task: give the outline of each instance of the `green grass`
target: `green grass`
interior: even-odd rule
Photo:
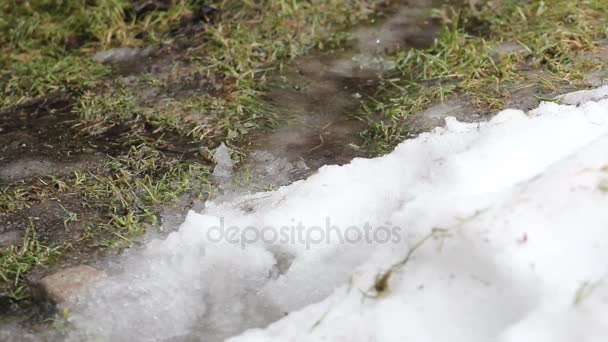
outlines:
[[[217,146],[222,141],[236,142],[255,129],[262,129],[275,127],[278,121],[277,115],[268,104],[261,99],[262,92],[249,88],[240,89],[227,95],[213,96],[206,94],[196,95],[183,99],[168,98],[150,102],[143,101],[127,88],[119,88],[103,93],[84,92],[73,110],[81,119],[78,125],[83,134],[91,136],[99,135],[118,125],[130,125],[131,141],[145,140],[143,131],[145,126],[153,131],[154,135],[173,134],[210,148]]]
[[[192,59],[203,61],[204,69],[225,74],[239,82],[244,79],[262,77],[266,72],[281,68],[282,64],[297,56],[302,55],[314,48],[324,49],[338,46],[345,43],[345,36],[339,33],[346,27],[369,18],[383,1],[369,1],[359,0],[355,1],[335,0],[311,2],[307,1],[267,0],[258,2],[248,1],[220,1],[218,5],[223,16],[218,25],[210,26],[205,32],[205,39],[210,40],[208,44],[192,51]]]
[[[580,53],[594,51],[598,41],[607,37],[608,3],[598,0],[555,0],[550,2],[536,1],[504,0],[497,6],[484,5],[478,9],[467,7],[445,7],[435,13],[444,21],[444,29],[430,48],[399,51],[391,56],[396,65],[396,69],[387,73],[384,88],[379,96],[366,102],[357,117],[368,122],[368,127],[363,133],[367,148],[376,153],[383,153],[391,149],[411,133],[411,129],[404,121],[414,113],[458,95],[466,96],[472,104],[485,111],[501,109],[512,92],[522,88],[533,86],[547,91],[583,87],[583,72],[601,68],[602,62],[577,58]],[[520,47],[502,55],[493,51],[505,41]]]
[[[47,246],[41,243],[37,237],[33,223],[24,234],[23,241],[19,246],[11,245],[5,248],[0,249],[0,280],[0,296],[7,296],[15,300],[21,300],[29,297],[29,289],[24,278],[28,271],[36,265],[41,265],[46,264],[59,257],[65,247],[64,245],[59,245],[52,247]]]
[[[125,45],[132,46],[163,42],[163,34],[183,16],[190,13],[186,1],[180,1],[168,11],[153,11],[142,17],[137,17],[128,1],[122,0],[24,0],[7,0],[0,3],[0,99],[0,107],[17,104],[28,98],[47,94],[51,92],[92,86],[99,82],[101,77],[109,74],[110,68],[92,62],[89,55],[93,50]]]
[[[196,197],[205,196],[205,191],[209,190],[208,174],[209,166],[193,162],[180,162],[164,156],[159,152],[146,146],[133,147],[129,153],[117,158],[112,158],[95,173],[81,174],[73,178],[72,187],[78,189],[83,195],[82,202],[83,206],[94,209],[103,213],[106,220],[96,227],[91,227],[90,233],[94,241],[102,241],[106,245],[113,245],[121,240],[125,241],[144,232],[145,224],[156,224],[158,205],[174,202],[180,195],[190,192]]]

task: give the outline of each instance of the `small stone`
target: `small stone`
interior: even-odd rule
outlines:
[[[66,302],[82,289],[106,277],[106,273],[86,265],[81,265],[68,268],[43,278],[39,283],[40,296],[50,302],[57,304]]]
[[[116,48],[97,52],[93,55],[92,60],[98,63],[118,63],[129,62],[134,61],[138,59],[148,57],[152,53],[154,49],[151,45],[145,48],[125,47]]]

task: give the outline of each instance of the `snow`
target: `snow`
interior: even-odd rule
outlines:
[[[326,166],[309,178],[272,191],[238,197],[227,202],[209,201],[202,213],[191,212],[179,230],[122,259],[120,270],[74,302],[69,320],[77,328],[72,339],[137,340],[192,339],[210,341],[232,337],[230,341],[525,341],[603,341],[608,334],[608,287],[604,282],[608,269],[608,103],[597,91],[569,94],[566,101],[575,105],[544,103],[529,113],[507,109],[486,123],[468,124],[449,119],[446,126],[402,143],[391,154],[373,159],[356,159],[344,166]],[[384,285],[378,277],[389,272]]]
[[[586,90],[578,91],[562,95],[558,97],[560,103],[570,105],[579,105],[582,103],[590,101],[598,101],[604,99],[608,97],[608,86],[604,86],[591,90]]]

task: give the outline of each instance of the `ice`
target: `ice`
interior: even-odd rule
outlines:
[[[594,95],[571,105],[544,103],[530,113],[506,109],[487,123],[469,124],[447,118],[445,126],[402,143],[391,154],[375,159],[356,159],[346,166],[325,166],[311,177],[276,190],[240,196],[228,201],[209,201],[201,213],[191,212],[179,230],[122,259],[122,269],[73,302],[69,319],[75,328],[73,339],[125,340],[220,340],[233,336],[230,341],[503,341],[603,341],[608,334],[608,288],[604,280],[608,271],[608,194],[602,186],[608,177],[608,100]],[[228,153],[221,147],[216,154],[219,168]],[[224,177],[227,169],[217,169],[217,177]],[[378,276],[390,274],[382,286]]]
[[[267,151],[253,151],[249,156],[250,161],[248,166],[253,178],[252,182],[255,187],[262,188],[274,188],[288,184],[296,179],[300,178],[310,169],[302,159],[295,162],[289,162],[286,158],[276,157],[271,153]]]
[[[232,176],[233,170],[235,163],[232,159],[230,154],[230,150],[223,142],[214,152],[213,158],[216,165],[215,166],[213,171],[212,176],[214,180],[221,189],[230,189],[232,182]]]

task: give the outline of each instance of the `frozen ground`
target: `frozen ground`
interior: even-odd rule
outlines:
[[[75,329],[72,340],[93,339],[121,341],[192,340],[212,341],[234,336],[230,341],[535,341],[603,341],[608,334],[608,229],[608,98],[608,87],[565,97],[566,106],[547,102],[529,113],[506,109],[486,124],[465,124],[449,119],[447,126],[404,142],[391,154],[376,159],[356,159],[346,166],[326,166],[313,176],[271,192],[248,195],[223,203],[209,202],[202,213],[191,212],[179,230],[113,265],[112,276],[74,301],[69,319]]]

